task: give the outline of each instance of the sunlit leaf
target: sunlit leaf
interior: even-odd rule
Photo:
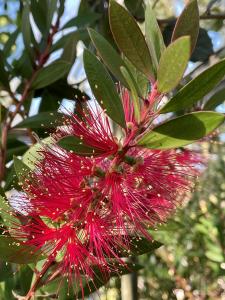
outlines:
[[[142,137],[138,142],[138,145],[148,148],[157,149],[168,149],[180,147],[190,144],[202,138],[210,133],[225,121],[225,117],[223,114],[212,112],[194,112],[168,121],[156,127],[149,132],[145,133]]]

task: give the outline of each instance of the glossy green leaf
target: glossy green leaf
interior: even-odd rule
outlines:
[[[197,40],[199,32],[199,13],[197,0],[192,0],[188,2],[188,3],[178,19],[177,20],[174,31],[172,37],[172,41],[173,41],[182,36],[190,36],[191,40],[191,52],[194,50]]]
[[[28,117],[19,123],[14,127],[19,128],[28,128],[32,129],[41,128],[52,128],[56,127],[57,123],[63,122],[62,121],[64,115],[62,113],[54,112],[43,112],[41,113],[37,113],[39,114],[29,117]]]
[[[22,16],[22,27],[21,29],[26,52],[27,52],[31,60],[33,60],[34,53],[33,52],[31,36],[31,32],[30,17],[30,10],[29,5],[27,2],[24,6]]]
[[[191,107],[195,103],[203,98],[207,94],[222,80],[225,75],[225,59],[224,59],[204,71],[181,89],[178,92],[161,110],[160,113],[165,113],[185,109]]]
[[[138,142],[138,145],[148,148],[157,149],[168,149],[180,147],[190,144],[202,138],[210,133],[223,123],[225,119],[224,115],[219,113],[213,112],[194,112],[168,121],[156,127],[149,132],[145,133],[142,137]]]
[[[58,142],[58,144],[59,146],[69,151],[72,151],[77,154],[87,156],[97,155],[103,152],[96,148],[93,148],[85,144],[84,141],[77,137],[73,136],[67,136],[63,138]]]
[[[31,0],[31,9],[32,15],[37,26],[42,34],[45,35],[48,33],[47,23],[48,5],[48,0]]]
[[[78,40],[76,36],[72,36],[75,37],[70,39],[65,43],[64,47],[63,52],[60,58],[64,61],[71,63],[71,67],[72,67],[74,62],[75,62],[77,51],[76,52],[77,44]]]
[[[89,29],[88,31],[92,41],[99,55],[105,64],[114,76],[126,87],[128,87],[123,75],[121,72],[120,67],[123,66],[125,67],[125,63],[117,52],[105,38],[93,29]]]
[[[148,47],[144,37],[138,25],[135,20],[130,14],[127,10],[113,0],[110,3],[109,14],[110,24],[112,33],[117,44],[119,48],[129,60],[133,63],[136,68],[142,72],[149,78],[154,78],[152,61]]]
[[[190,38],[185,36],[178,39],[169,46],[163,53],[160,60],[159,65],[157,78],[158,82],[158,90],[162,93],[166,93],[170,91],[176,87],[182,78],[185,70],[187,66],[190,55]]]
[[[32,170],[35,168],[35,164],[37,160],[41,159],[41,157],[40,150],[43,149],[43,146],[50,146],[54,144],[55,142],[53,138],[52,137],[48,137],[46,138],[41,140],[41,143],[37,143],[29,148],[29,150],[25,152],[25,153],[23,156],[22,162]]]
[[[162,34],[160,29],[154,12],[152,8],[152,2],[151,4],[148,0],[145,12],[145,33],[147,42],[154,65],[154,71],[156,72],[157,70],[159,61],[163,51],[165,50],[165,46]]]
[[[8,146],[6,161],[8,162],[12,160],[14,155],[18,156],[23,154],[28,148],[28,146],[23,143],[19,141],[14,141],[15,145],[11,144],[9,148]]]
[[[214,109],[219,105],[223,103],[224,103],[225,99],[225,89],[222,89],[218,91],[213,95],[212,95],[204,106],[204,110],[210,110]]]
[[[33,247],[27,246],[22,244],[20,241],[8,236],[1,235],[0,238],[0,260],[19,264],[26,264],[34,262],[36,262],[40,259],[42,259],[41,255],[40,257],[40,252],[38,251]]]
[[[86,50],[84,53],[84,65],[87,77],[93,93],[99,103],[106,111],[106,112],[110,118],[120,125],[125,128],[126,127],[124,113],[122,103],[113,81],[110,76],[103,64],[90,52]]]
[[[57,10],[57,5],[58,1],[56,0],[50,0],[49,2],[48,0],[47,15],[47,28],[44,30],[49,31],[50,27],[51,27],[54,14]]]
[[[31,170],[30,169],[24,162],[16,157],[14,157],[14,166],[16,173],[17,176],[20,182],[24,182],[24,180],[28,177]]]
[[[67,61],[58,60],[38,71],[34,80],[32,84],[32,88],[34,89],[38,89],[43,88],[53,83],[59,79],[67,75],[71,67],[71,63],[65,62]]]

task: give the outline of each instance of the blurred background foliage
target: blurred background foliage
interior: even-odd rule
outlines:
[[[87,32],[87,27],[93,27],[102,34],[115,46],[110,32],[107,13],[108,1],[100,0],[50,0],[30,0],[30,12],[25,10],[27,1],[11,0],[0,0],[0,90],[1,148],[5,150],[3,167],[1,171],[1,194],[8,193],[12,187],[16,187],[15,172],[11,162],[13,155],[23,155],[29,146],[37,142],[32,133],[33,129],[40,139],[46,137],[55,125],[55,115],[57,111],[67,109],[74,110],[77,102],[87,101],[91,95],[86,81],[82,60],[82,51],[84,47],[94,50]],[[165,244],[153,254],[140,256],[139,262],[145,266],[138,274],[138,291],[139,299],[176,299],[180,300],[187,299],[225,299],[225,157],[223,128],[212,143],[205,141],[197,148],[209,158],[209,167],[204,173],[193,194],[169,224],[152,233],[155,238]],[[201,20],[201,28],[197,46],[189,64],[186,81],[195,76],[207,66],[225,56],[225,0],[199,0]],[[33,266],[18,266],[0,262],[0,299],[6,300],[15,299],[17,294],[25,294],[29,288],[32,278]],[[151,0],[166,42],[168,43],[177,17],[187,1],[183,0]],[[225,84],[223,80],[216,90],[198,103],[199,108],[203,107],[224,112]],[[32,75],[56,60],[67,62],[64,66],[57,65],[59,77],[55,78],[55,71],[48,70],[48,82],[43,74],[30,93],[24,93]],[[119,2],[125,5],[142,27],[144,20],[144,0],[124,0]],[[120,287],[121,283],[119,279],[112,279],[99,293],[101,299],[121,299]],[[50,289],[42,289],[37,295],[37,299],[55,299]],[[13,124],[7,130],[7,145],[4,149],[4,125],[10,117]],[[71,299],[64,294],[59,300]],[[23,99],[22,105],[18,108],[19,99]]]

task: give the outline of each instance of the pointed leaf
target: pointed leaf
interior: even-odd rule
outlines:
[[[225,88],[223,89],[222,89],[218,91],[212,96],[210,98],[207,102],[204,107],[204,110],[210,110],[215,109],[218,105],[222,104],[225,100]]]
[[[85,50],[84,53],[84,65],[88,80],[91,87],[93,93],[99,103],[106,111],[110,118],[120,125],[125,128],[126,127],[124,113],[122,103],[113,81],[110,76],[103,64],[89,51]]]
[[[44,149],[42,148],[46,146],[46,147],[54,145],[55,143],[54,139],[52,137],[48,137],[44,139],[42,139],[40,143],[37,143],[30,147],[29,149],[23,156],[22,162],[29,167],[30,170],[33,170],[35,167],[36,161],[39,159],[41,159],[41,155],[40,151]]]
[[[159,64],[158,73],[157,80],[158,78],[158,90],[162,93],[166,93],[170,91],[178,85],[183,76],[185,70],[187,66],[190,55],[190,37],[181,37],[171,44],[169,46],[163,53],[160,60]]]
[[[199,32],[199,13],[197,0],[190,0],[183,11],[180,16],[177,20],[174,31],[172,37],[172,41],[173,41],[182,36],[190,36],[191,40],[191,51],[192,53],[194,49],[196,44]]]
[[[27,2],[24,6],[22,16],[22,29],[21,27],[23,39],[25,47],[26,50],[31,60],[33,60],[34,55],[32,45],[31,36],[31,32],[30,17],[30,10],[29,5]]]
[[[225,75],[225,59],[224,59],[204,71],[181,89],[179,91],[162,109],[160,112],[163,113],[185,109],[191,107],[195,103],[203,98],[207,94],[222,80]]]
[[[202,138],[210,133],[214,130],[220,125],[224,122],[225,118],[223,114],[212,112],[195,112],[193,113],[187,114],[164,123],[156,127],[152,130],[144,135],[138,142],[138,145],[148,148],[157,149],[170,149],[184,146],[192,143]]]
[[[62,113],[54,112],[45,112],[39,113],[36,115],[29,117],[28,117],[19,123],[14,127],[19,128],[28,128],[32,129],[43,128],[49,128],[56,127],[57,123],[60,123],[62,120],[64,115]]]
[[[126,87],[128,87],[127,84],[126,80],[124,78],[122,73],[121,72],[120,67],[123,66],[125,67],[125,63],[117,52],[106,39],[93,29],[89,29],[88,31],[92,41],[99,55],[102,59],[105,64],[115,77]]]
[[[71,65],[72,64],[62,60],[58,60],[38,71],[34,80],[32,84],[32,88],[34,89],[38,89],[43,88],[53,83],[59,79],[67,75],[71,67]]]
[[[14,157],[14,166],[16,173],[17,176],[20,182],[22,182],[28,177],[31,170],[30,169],[27,165],[22,162],[22,160],[21,160],[16,157]]]
[[[100,149],[90,147],[90,146],[84,144],[83,140],[80,139],[80,138],[73,136],[67,136],[63,138],[58,142],[58,144],[59,146],[69,151],[72,151],[77,154],[86,156],[90,156],[97,155],[103,152],[99,150]]]
[[[150,55],[149,50],[144,37],[138,25],[133,17],[127,10],[113,0],[110,3],[109,14],[110,24],[112,33],[117,44],[119,48],[125,55],[134,65],[137,69],[144,73],[148,78],[154,77],[153,73],[153,69],[152,60]]]
[[[147,43],[150,50],[151,55],[154,65],[154,70],[156,71],[158,67],[158,65],[162,52],[165,50],[165,46],[162,34],[160,29],[154,12],[152,8],[152,5],[148,0],[145,13],[145,31]]]
[[[136,256],[151,252],[155,251],[157,249],[163,245],[163,244],[159,242],[154,240],[150,241],[143,237],[134,237],[130,236],[129,244],[129,248],[127,249],[120,247],[122,248],[116,249],[114,250],[116,254],[120,257],[127,257]]]

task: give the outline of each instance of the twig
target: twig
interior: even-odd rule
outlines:
[[[217,19],[225,20],[225,14],[204,14],[200,16],[200,20],[204,20]],[[172,17],[165,19],[159,19],[157,20],[159,24],[159,25],[163,25],[176,21],[176,18]]]

